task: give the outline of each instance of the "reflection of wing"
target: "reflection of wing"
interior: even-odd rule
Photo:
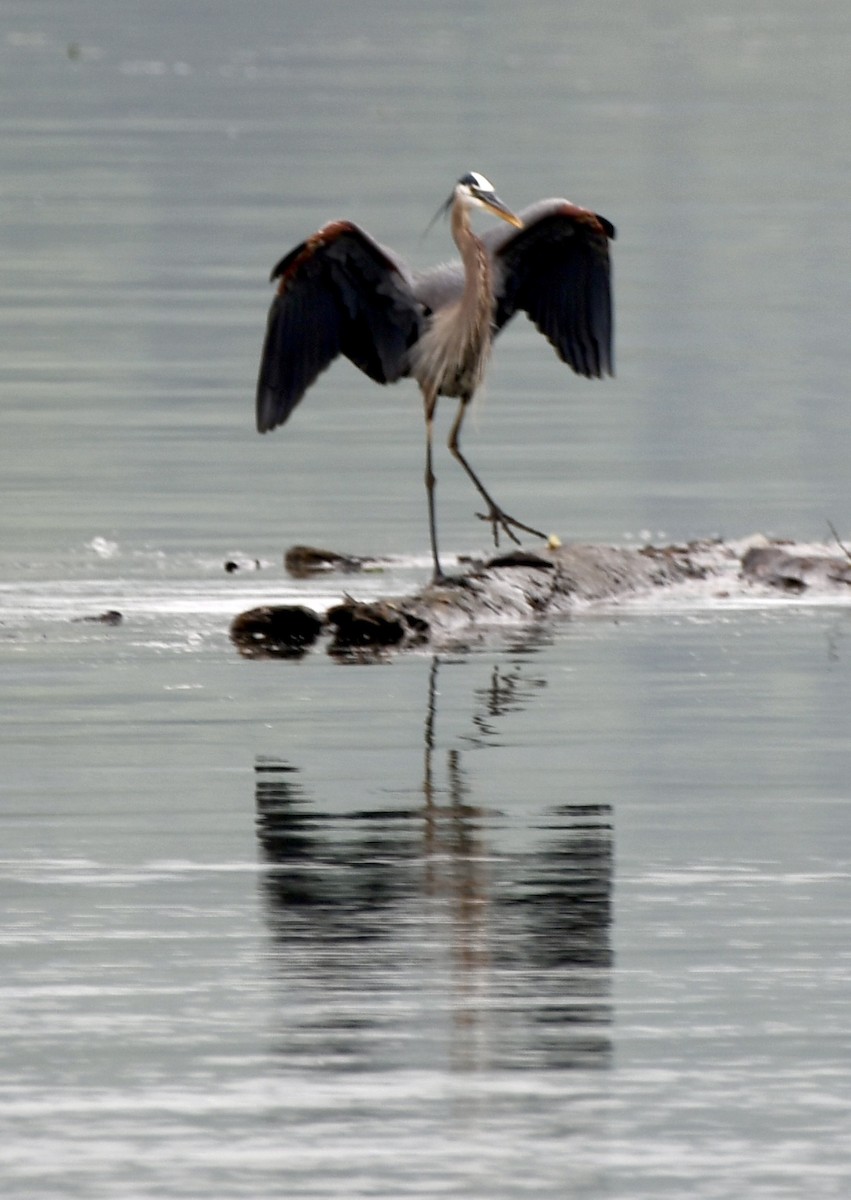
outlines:
[[[408,371],[407,351],[421,334],[422,306],[414,299],[404,268],[363,231],[350,222],[336,221],[326,226],[286,255],[272,271],[272,279],[280,279],[278,292],[271,306],[261,360],[257,391],[257,429],[263,433],[283,424],[316,378],[341,353],[373,379],[380,383],[394,382]]]
[[[613,332],[611,282],[608,240],[615,237],[615,229],[606,219],[563,200],[548,200],[539,202],[520,213],[525,228],[507,235],[500,227],[483,235],[497,267],[495,323],[499,329],[521,308],[554,346],[560,358],[579,374],[592,378],[614,373],[612,339]]]

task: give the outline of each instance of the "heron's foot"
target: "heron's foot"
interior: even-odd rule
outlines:
[[[490,502],[488,512],[475,514],[482,520],[491,523],[494,546],[499,547],[500,530],[516,545],[520,545],[521,541],[514,530],[522,530],[545,541],[547,540],[547,534],[530,526],[507,514],[494,503]]]

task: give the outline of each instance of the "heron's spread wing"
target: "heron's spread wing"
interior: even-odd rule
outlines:
[[[520,214],[525,227],[512,235],[492,238],[490,248],[498,268],[495,322],[498,330],[521,308],[553,345],[560,358],[577,373],[592,378],[614,373],[611,280],[608,241],[616,236],[614,227],[604,218],[562,200],[542,202]]]
[[[281,280],[269,313],[257,387],[257,429],[263,433],[283,423],[316,378],[341,352],[378,383],[393,382],[407,372],[407,352],[419,336],[423,312],[398,264],[369,236],[351,222],[337,221],[326,226],[283,258],[275,267],[271,278]]]

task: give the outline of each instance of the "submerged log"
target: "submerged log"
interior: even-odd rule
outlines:
[[[76,623],[98,623],[111,626],[116,626],[121,624],[124,618],[122,613],[117,610],[107,610],[99,614],[83,616],[71,619]]]
[[[333,572],[354,573],[364,571],[381,570],[388,560],[341,553],[304,545],[295,545],[287,550],[284,557],[284,566],[289,574],[300,579]]]
[[[413,647],[468,646],[492,636],[500,629],[519,628],[546,619],[658,597],[661,610],[666,599],[706,606],[712,602],[796,595],[811,589],[851,602],[851,556],[831,554],[826,547],[801,547],[760,537],[736,543],[708,540],[679,545],[635,548],[594,545],[547,546],[536,552],[519,550],[464,567],[462,573],[406,596],[364,602],[347,597],[320,615],[300,606],[264,606],[236,617],[229,632],[240,653],[250,657],[302,655],[325,631],[330,632],[329,653],[342,656],[369,657]]]

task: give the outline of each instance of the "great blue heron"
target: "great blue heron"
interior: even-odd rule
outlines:
[[[444,579],[438,552],[432,459],[433,420],[439,394],[460,400],[447,445],[482,497],[488,511],[477,515],[490,523],[497,546],[500,530],[517,543],[516,529],[544,538],[544,534],[504,512],[494,501],[460,450],[460,435],[466,408],[483,378],[493,337],[520,308],[525,311],[567,364],[580,375],[595,379],[613,373],[611,292],[608,242],[616,233],[607,219],[562,199],[542,200],[516,215],[498,198],[490,181],[475,171],[461,176],[443,208],[450,213],[452,235],[462,259],[417,273],[356,225],[344,219],[330,222],[277,263],[270,278],[280,281],[269,315],[257,387],[257,428],[264,433],[284,423],[317,376],[341,353],[375,381],[385,384],[413,375],[423,395],[426,426],[426,472],[430,538],[435,580]],[[497,226],[476,237],[469,221],[473,208],[492,213],[514,229]]]

